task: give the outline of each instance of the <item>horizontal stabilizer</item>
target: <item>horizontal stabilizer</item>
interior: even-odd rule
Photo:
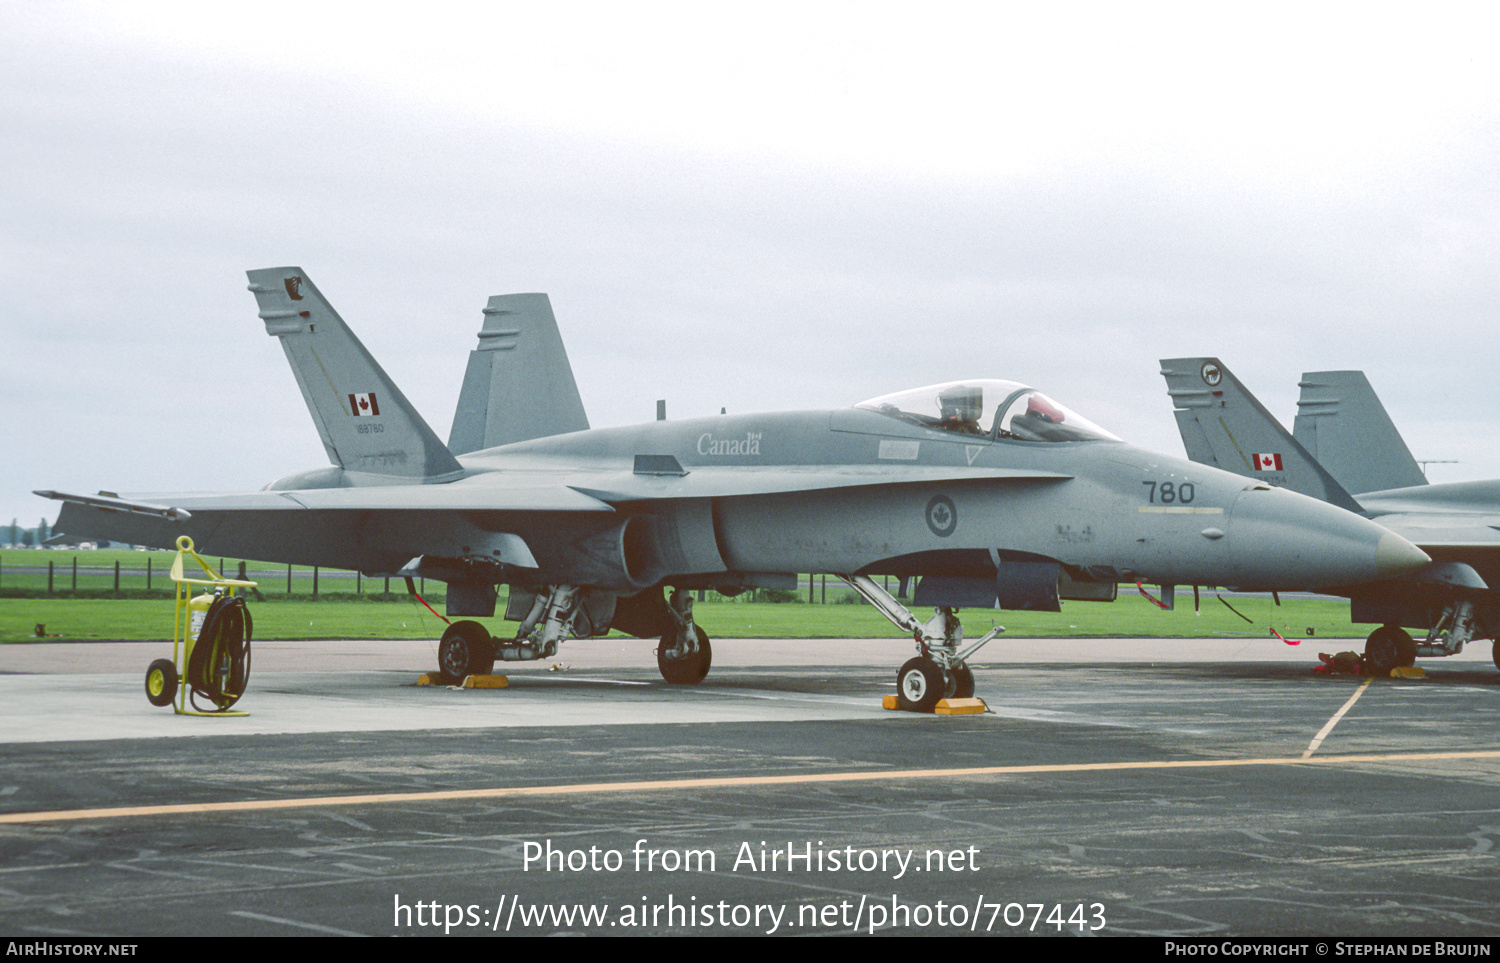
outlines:
[[[84,495],[58,492],[50,490],[37,490],[32,493],[46,498],[90,506],[110,511],[121,512],[158,517],[174,521],[190,519],[192,514],[178,507],[146,502],[136,501],[101,495]]]
[[[362,473],[411,479],[431,479],[455,476],[462,467],[299,267],[249,270],[249,290],[254,293],[267,333],[280,339],[331,462],[351,473]]]

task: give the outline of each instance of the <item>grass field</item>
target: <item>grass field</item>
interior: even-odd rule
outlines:
[[[1018,636],[1269,637],[1272,627],[1288,638],[1362,637],[1369,631],[1349,624],[1347,602],[1336,599],[1286,599],[1279,608],[1267,597],[1233,597],[1230,602],[1253,621],[1246,623],[1206,593],[1199,614],[1193,613],[1191,593],[1180,593],[1176,610],[1163,612],[1135,594],[1123,594],[1116,603],[1065,602],[1061,614],[966,609],[963,614],[966,637],[976,637],[998,622]],[[437,638],[444,628],[441,621],[414,601],[290,600],[272,597],[251,604],[256,639],[374,638]],[[174,605],[170,596],[159,599],[88,599],[0,598],[0,643],[34,640],[36,625],[43,624],[47,635],[66,639],[171,639]],[[726,600],[697,603],[695,617],[712,638],[787,638],[898,637],[900,633],[867,605],[744,602]],[[493,632],[503,635],[502,620],[485,620]]]
[[[40,624],[47,636],[73,640],[104,639],[143,640],[171,639],[175,589],[168,575],[175,553],[105,549],[97,551],[0,550],[0,643],[33,640]],[[1279,607],[1266,596],[1229,597],[1230,603],[1252,621],[1246,622],[1205,591],[1199,613],[1194,614],[1190,590],[1180,591],[1177,609],[1164,612],[1123,586],[1116,603],[1064,602],[1062,613],[968,610],[963,614],[966,637],[977,637],[996,623],[1021,636],[1268,637],[1272,628],[1287,637],[1362,637],[1369,632],[1348,622],[1348,603],[1340,599],[1288,598]],[[377,638],[437,638],[443,631],[442,621],[406,595],[400,579],[390,583],[391,601],[384,601],[386,579],[362,579],[352,572],[249,562],[248,575],[259,582],[264,599],[251,601],[256,639]],[[813,597],[829,604],[809,604],[806,584],[795,596],[799,601],[777,603],[723,598],[712,593],[695,607],[696,618],[712,638],[808,638],[895,637],[901,634],[866,604],[835,604],[856,598],[842,583],[819,576],[813,583]],[[422,588],[425,599],[442,612],[446,586],[435,582]],[[239,560],[212,557],[207,560],[231,577],[238,571]],[[487,620],[493,632],[504,633],[502,620]]]

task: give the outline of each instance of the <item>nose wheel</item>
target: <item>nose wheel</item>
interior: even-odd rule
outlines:
[[[897,673],[897,694],[901,709],[919,712],[931,712],[945,695],[950,682],[935,661],[926,657],[917,657],[907,661]]]
[[[960,662],[952,670],[952,675],[954,686],[954,691],[946,697],[965,699],[973,697],[975,692],[975,684],[973,675],[966,663]]]
[[[932,712],[941,699],[972,698],[974,694],[974,680],[972,672],[966,664],[961,662],[946,670],[930,657],[920,656],[907,661],[897,673],[897,691],[900,708],[910,711]]]

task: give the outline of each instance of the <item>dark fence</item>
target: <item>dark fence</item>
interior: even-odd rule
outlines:
[[[5,550],[0,552],[0,597],[156,598],[173,596],[174,585],[169,576],[175,552]],[[403,579],[368,576],[349,570],[276,564],[227,558],[203,556],[224,577],[257,581],[257,592],[262,598],[402,600],[407,594]],[[858,601],[858,596],[838,579],[824,575],[802,575],[796,589],[759,589],[734,597],[738,600],[822,604],[844,604]],[[446,584],[418,579],[417,591],[429,600],[446,598]],[[885,578],[882,583],[893,593],[898,590],[897,579]],[[196,577],[202,573],[189,561],[189,575]],[[717,595],[699,592],[698,598]]]

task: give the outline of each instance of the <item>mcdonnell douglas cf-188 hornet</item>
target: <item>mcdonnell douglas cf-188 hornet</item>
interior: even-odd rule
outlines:
[[[1500,627],[1500,480],[1428,485],[1363,375],[1358,372],[1304,373],[1296,430],[1308,447],[1288,432],[1217,358],[1185,358],[1160,361],[1189,459],[1271,483],[1356,511],[1423,548],[1435,561],[1410,574],[1342,587],[1336,593],[1351,598],[1351,621],[1381,624],[1366,639],[1366,660],[1381,670],[1414,663],[1415,657],[1455,655],[1471,640],[1497,637]],[[1417,643],[1404,627],[1424,629],[1426,637]],[[1361,458],[1356,433],[1371,442]],[[1500,667],[1499,643],[1492,655]]]
[[[1050,398],[1016,382],[978,379],[889,394],[845,409],[725,416],[590,430],[545,294],[492,297],[465,379],[449,445],[440,441],[298,267],[248,272],[267,333],[281,340],[333,466],[287,476],[256,492],[218,495],[47,495],[65,501],[57,527],[68,533],[167,547],[182,533],[219,554],[445,581],[450,624],[439,646],[440,668],[451,677],[487,672],[494,661],[550,658],[564,639],[602,634],[609,628],[659,640],[658,667],[669,683],[699,683],[710,669],[710,641],[693,620],[691,590],[795,586],[799,572],[842,577],[915,641],[917,653],[897,674],[899,700],[907,708],[930,709],[941,697],[974,693],[956,608],[981,607],[1059,611],[1061,599],[1114,600],[1119,580],[1274,589],[1321,588],[1396,576],[1424,565],[1428,557],[1405,540],[1340,508],[1217,470],[1133,448]],[[521,624],[512,636],[495,638],[473,618],[493,617],[500,584],[511,586],[505,617]],[[921,621],[874,577],[919,578],[913,603],[935,611]]]

